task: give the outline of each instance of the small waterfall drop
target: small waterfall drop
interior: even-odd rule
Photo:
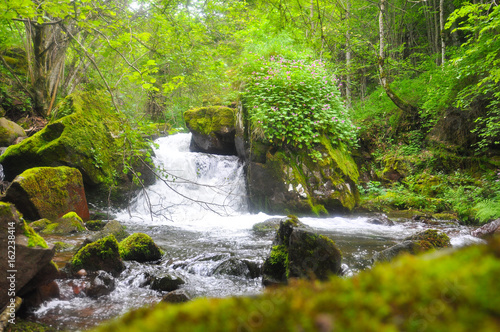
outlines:
[[[236,156],[224,156],[189,152],[191,134],[178,134],[161,138],[156,141],[157,147],[155,151],[155,163],[160,170],[157,172],[160,176],[154,185],[139,194],[128,209],[132,220],[159,225],[170,221],[175,223],[190,224],[200,224],[204,223],[213,224],[214,219],[237,216],[248,212],[243,166]]]

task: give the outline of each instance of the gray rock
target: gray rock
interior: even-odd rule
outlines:
[[[190,296],[183,290],[179,289],[168,293],[162,298],[162,302],[173,303],[182,303],[187,302],[191,300]]]
[[[166,276],[159,277],[155,277],[152,282],[151,285],[151,289],[159,291],[164,291],[169,292],[177,290],[181,285],[185,284],[184,280],[178,277],[170,275],[164,275]]]

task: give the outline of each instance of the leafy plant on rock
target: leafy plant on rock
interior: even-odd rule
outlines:
[[[349,115],[340,98],[338,79],[328,71],[324,62],[320,60],[309,62],[302,60],[289,60],[279,56],[271,56],[268,60],[263,57],[254,60],[260,64],[247,80],[245,95],[245,103],[248,109],[254,136],[269,142],[274,146],[296,149],[306,149],[310,157],[317,161],[322,159],[320,154],[315,151],[315,144],[320,143],[320,135],[327,135],[334,145],[343,144],[351,147],[356,144],[356,128],[350,120]]]

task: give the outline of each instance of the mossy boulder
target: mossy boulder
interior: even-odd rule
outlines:
[[[24,220],[13,204],[0,202],[0,260],[2,267],[0,270],[0,303],[2,309],[9,299],[7,290],[11,288],[11,279],[6,278],[14,275],[15,282],[15,291],[17,296],[24,296],[22,289],[29,283],[35,288],[40,282],[32,279],[48,264],[50,264],[54,254],[54,247],[49,247],[43,238],[38,235]],[[8,272],[8,270],[14,270],[18,272]]]
[[[149,235],[142,233],[134,233],[119,243],[119,251],[121,256],[124,261],[133,260],[139,262],[146,262],[159,260],[162,256],[160,248],[157,246]]]
[[[235,126],[235,110],[231,108],[220,106],[213,106],[211,107],[203,107],[189,110],[184,113],[184,119],[188,128],[192,132],[192,137],[190,149],[195,152],[201,152],[226,155],[236,155],[235,138],[236,129]]]
[[[57,220],[56,222],[48,224],[41,232],[43,234],[67,235],[81,232],[86,231],[86,229],[81,218],[74,212],[69,212]]]
[[[52,223],[53,222],[46,218],[45,218],[34,221],[28,225],[33,228],[36,232],[40,232],[45,229],[48,225]]]
[[[349,212],[359,203],[359,195],[356,184],[359,176],[357,166],[346,147],[342,145],[334,147],[326,136],[322,136],[317,150],[322,156],[322,160],[315,160],[305,151],[285,149],[278,150],[268,147],[265,162],[248,162],[247,181],[249,199],[254,210],[270,213],[301,213],[328,214],[334,212]]]
[[[14,143],[15,140],[19,137],[23,137],[27,136],[23,128],[16,123],[6,119],[3,116],[0,120],[0,146],[8,146]]]
[[[108,272],[114,275],[117,275],[126,268],[120,256],[118,243],[113,235],[110,235],[106,237],[86,245],[74,255],[71,261],[71,270],[75,272],[81,269],[91,272],[95,272],[101,270]]]
[[[342,254],[333,241],[325,236],[316,234],[302,229],[296,228],[299,221],[295,218],[289,218],[281,222],[272,245],[270,253],[263,266],[263,276],[262,280],[264,285],[286,284],[290,278],[300,278],[325,280],[332,275],[339,275],[341,271]]]
[[[382,262],[387,262],[392,260],[398,256],[405,253],[413,255],[417,255],[430,250],[435,249],[451,247],[450,238],[443,232],[433,229],[429,229],[418,233],[417,233],[404,239],[404,241],[389,248],[376,253],[373,258],[373,261]]]
[[[37,220],[42,218],[46,218],[52,220],[56,220],[67,213],[74,211],[83,219],[89,219],[89,212],[82,179],[82,175],[78,169],[64,166],[58,167],[39,167],[27,169],[23,173],[16,177],[7,190],[4,200],[15,204],[19,211],[23,213],[24,217],[30,220]]]
[[[107,223],[101,220],[90,220],[85,223],[86,228],[91,231],[97,231],[101,230],[105,227]]]
[[[130,183],[131,178],[123,173],[123,158],[126,147],[125,142],[130,142],[123,137],[124,131],[132,131],[116,113],[105,95],[100,93],[74,93],[64,99],[55,112],[57,116],[43,129],[34,135],[16,145],[10,146],[0,158],[0,162],[4,167],[6,180],[11,181],[18,175],[30,168],[45,166],[69,166],[77,169],[81,172],[86,189],[95,191],[108,193],[110,188],[116,183],[121,184]],[[137,141],[134,147],[137,165],[142,163],[138,160],[141,155],[139,149],[150,149],[144,141]],[[154,181],[154,176],[147,172],[143,172],[143,179],[150,182]]]
[[[274,233],[278,230],[282,221],[286,221],[288,219],[296,219],[296,217],[292,216],[288,216],[290,217],[280,218],[273,218],[266,220],[263,222],[257,223],[252,226],[252,231],[257,234],[261,234]],[[295,227],[307,228],[308,226],[304,224],[297,219],[295,225]]]

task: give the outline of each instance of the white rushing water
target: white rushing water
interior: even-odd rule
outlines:
[[[128,209],[120,212],[116,218],[127,227],[128,233],[141,232],[149,234],[166,253],[161,262],[153,264],[126,262],[127,268],[117,279],[117,287],[111,294],[95,299],[74,295],[73,286],[78,280],[60,280],[59,284],[62,292],[62,298],[44,304],[34,313],[39,320],[56,324],[70,330],[87,328],[101,321],[118,316],[131,309],[160,301],[162,294],[142,285],[148,276],[158,276],[166,273],[178,276],[186,282],[182,287],[191,297],[218,297],[255,294],[262,292],[261,278],[248,275],[232,275],[225,273],[222,267],[227,263],[234,262],[260,266],[269,252],[274,233],[265,234],[252,232],[252,226],[273,217],[263,213],[249,214],[248,209],[243,166],[236,156],[222,156],[189,152],[190,134],[177,134],[156,140],[155,164],[166,171],[161,178],[136,197]],[[367,222],[367,217],[332,217],[325,218],[308,217],[299,219],[315,231],[332,238],[343,252],[344,260],[350,271],[355,273],[370,266],[373,253],[389,247],[407,236],[430,227],[422,223],[404,222],[392,226],[376,225]],[[440,227],[451,236],[453,245],[458,246],[476,242],[466,227],[444,224]]]

